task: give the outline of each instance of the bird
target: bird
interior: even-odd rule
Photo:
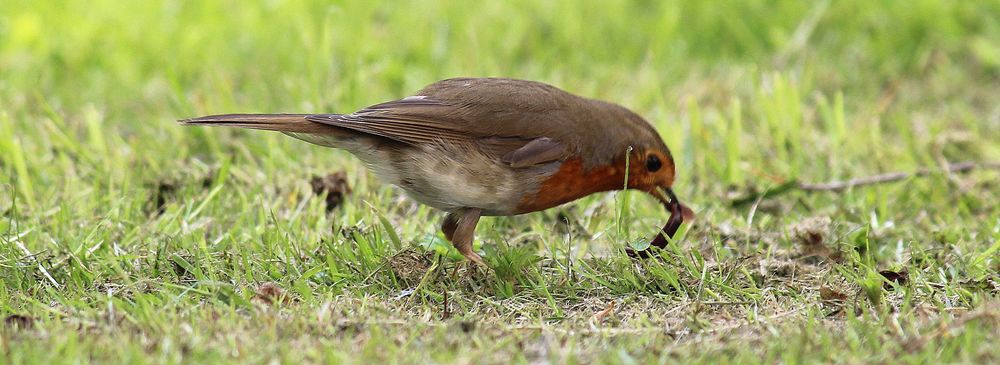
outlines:
[[[546,210],[595,193],[629,189],[643,191],[658,199],[672,214],[663,232],[672,236],[682,221],[693,216],[693,212],[678,201],[672,190],[676,170],[673,156],[657,130],[638,114],[618,104],[579,96],[542,82],[507,78],[451,78],[432,83],[410,96],[369,106],[348,114],[219,114],[179,120],[180,124],[236,127],[279,132],[313,144],[345,150],[354,155],[383,182],[397,186],[418,202],[445,212],[440,228],[444,235],[467,260],[486,266],[484,259],[473,248],[475,229],[482,216],[511,216]],[[653,241],[654,246],[666,245],[662,235]],[[639,256],[648,256],[650,250],[644,250]]]

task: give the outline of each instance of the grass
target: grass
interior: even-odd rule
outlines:
[[[1000,253],[1000,173],[988,170],[928,176],[833,193],[781,190],[790,181],[820,182],[960,163],[1000,161],[1000,7],[994,2],[907,1],[491,2],[322,2],[0,1],[0,286],[2,363],[411,362],[781,362],[986,363],[1000,361]],[[677,192],[700,216],[657,260],[632,261],[622,249],[648,238],[667,217],[654,201],[638,193],[599,194],[547,212],[482,220],[477,245],[493,269],[471,273],[436,233],[441,214],[404,198],[397,189],[379,183],[350,155],[262,132],[178,127],[174,119],[227,112],[341,112],[408,95],[431,81],[454,76],[504,76],[546,81],[573,92],[624,104],[651,120],[674,151],[678,165]],[[308,185],[311,177],[345,169],[353,191],[331,213]]]

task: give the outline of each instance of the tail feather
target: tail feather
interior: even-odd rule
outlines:
[[[327,125],[306,120],[311,114],[226,114],[222,115],[215,115],[179,120],[178,122],[185,125],[196,125],[223,126],[294,133],[322,134],[329,133],[338,128]]]

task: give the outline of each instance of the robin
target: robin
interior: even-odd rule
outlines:
[[[599,192],[627,189],[641,190],[659,199],[672,214],[663,232],[672,236],[684,218],[693,214],[678,201],[671,190],[675,177],[675,165],[670,151],[655,129],[639,115],[619,105],[574,95],[545,83],[505,78],[452,78],[433,83],[411,96],[370,106],[350,114],[224,114],[181,120],[181,124],[223,126],[276,131],[318,145],[346,150],[356,156],[383,181],[398,186],[419,202],[447,212],[441,225],[444,235],[465,258],[482,265],[482,258],[473,250],[474,231],[481,216],[509,216],[544,210]],[[650,244],[663,247],[667,241],[660,235]],[[649,255],[647,250],[637,253],[642,256]]]

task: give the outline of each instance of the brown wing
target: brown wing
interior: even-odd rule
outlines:
[[[348,115],[316,115],[305,117],[309,121],[346,128],[414,145],[450,142],[477,146],[483,152],[515,168],[525,167],[568,158],[573,141],[560,137],[566,134],[565,124],[561,124],[565,104],[559,99],[570,95],[545,84],[503,79],[450,79],[433,84],[420,91],[420,95],[371,106]]]
[[[546,137],[541,137],[530,141],[519,148],[508,153],[502,156],[502,161],[515,168],[525,167],[540,164],[547,162],[563,159],[567,152],[565,145],[550,138]]]
[[[469,141],[472,136],[457,129],[456,124],[448,118],[448,113],[452,108],[440,102],[413,98],[408,98],[375,105],[347,115],[330,114],[314,115],[305,118],[309,121],[346,128],[414,145],[433,143],[441,141],[452,142]]]

